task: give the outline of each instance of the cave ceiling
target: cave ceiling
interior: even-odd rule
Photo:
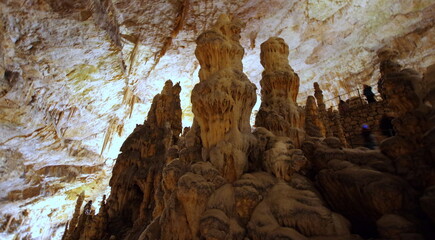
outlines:
[[[248,78],[257,85],[257,110],[260,102],[259,82],[263,68],[260,63],[260,45],[270,37],[277,36],[285,40],[290,49],[289,62],[301,81],[298,103],[303,106],[307,96],[314,93],[313,82],[318,82],[323,90],[327,106],[335,104],[332,98],[352,91],[364,83],[375,84],[379,76],[377,50],[385,46],[399,50],[401,63],[422,73],[426,67],[435,62],[434,38],[435,4],[432,0],[393,1],[345,0],[243,0],[237,1],[213,0],[100,0],[1,0],[0,5],[1,20],[0,25],[0,129],[1,135],[0,152],[1,182],[3,189],[14,189],[21,184],[22,175],[55,165],[96,167],[91,172],[99,172],[73,186],[59,181],[60,196],[67,191],[73,195],[86,187],[88,194],[101,192],[110,171],[110,160],[116,158],[123,139],[139,124],[143,122],[154,95],[160,91],[166,80],[170,79],[182,85],[183,125],[190,126],[193,117],[190,105],[190,92],[198,80],[199,64],[194,55],[196,37],[211,26],[221,13],[232,14],[244,22],[240,41],[245,50],[243,65]],[[81,176],[80,170],[70,170],[73,176]],[[5,198],[6,190],[0,197]],[[68,219],[59,215],[59,219]]]

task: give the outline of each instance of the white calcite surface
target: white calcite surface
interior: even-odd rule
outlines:
[[[123,141],[136,125],[143,122],[154,95],[159,93],[168,78],[182,85],[183,125],[188,126],[192,123],[190,92],[198,81],[199,64],[194,55],[196,37],[211,26],[221,13],[233,14],[246,24],[240,42],[246,51],[242,61],[245,74],[256,85],[259,97],[262,67],[260,63],[260,44],[274,36],[283,38],[289,46],[289,64],[300,77],[300,91],[297,101],[301,105],[314,91],[312,83],[317,81],[324,93],[326,106],[336,105],[334,98],[337,94],[356,93],[363,83],[374,84],[379,77],[377,50],[388,45],[401,53],[400,63],[423,73],[427,67],[435,62],[434,38],[435,4],[433,0],[387,1],[351,0],[243,0],[239,1],[221,0],[151,0],[147,1],[137,0],[2,0],[0,4],[0,226],[0,238],[6,239],[30,237],[36,239],[58,239],[67,220],[71,218],[75,198],[84,189],[86,193],[86,199],[99,200],[107,190],[107,184],[113,162]],[[255,109],[261,104],[258,99]],[[34,190],[19,192],[30,188]]]

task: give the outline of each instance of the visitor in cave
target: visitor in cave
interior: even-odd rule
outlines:
[[[372,91],[372,87],[368,85],[365,85],[364,83],[363,88],[363,93],[366,98],[366,99],[368,103],[372,103],[376,102],[375,98],[375,94]]]
[[[362,126],[361,134],[364,141],[364,147],[374,150],[376,148],[376,144],[375,139],[369,126],[370,125],[364,124]]]
[[[392,121],[395,118],[388,114],[384,114],[380,120],[379,125],[379,127],[383,135],[387,137],[391,137],[395,135],[395,130],[394,132]]]

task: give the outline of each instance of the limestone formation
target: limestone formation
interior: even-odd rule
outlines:
[[[397,61],[398,56],[399,52],[393,49],[389,48],[381,48],[378,52],[378,57],[380,61],[380,70],[381,76],[378,82],[378,91],[383,99],[386,100],[386,95],[384,87],[384,83],[386,75],[393,72],[399,72],[402,67]]]
[[[431,159],[430,154],[432,146],[428,142],[432,141],[430,136],[434,125],[433,121],[434,111],[433,106],[428,106],[422,103],[432,89],[423,86],[422,76],[412,69],[396,69],[385,75],[383,85],[384,93],[386,97],[388,106],[399,115],[392,121],[396,132],[396,136],[384,140],[381,144],[381,150],[388,156],[394,160],[397,173],[403,176],[419,189],[427,187],[435,183],[435,167],[433,159]]]
[[[161,183],[163,166],[171,157],[170,147],[178,141],[178,136],[181,132],[181,112],[179,94],[181,89],[178,84],[174,85],[168,79],[161,93],[154,97],[153,104],[143,125],[138,125],[131,135],[127,138],[121,148],[121,153],[118,157],[110,180],[111,194],[107,200],[107,204],[103,201],[99,214],[95,215],[85,209],[80,218],[84,220],[76,226],[76,230],[70,229],[75,235],[67,234],[65,239],[100,239],[114,236],[118,238],[130,238],[137,239],[141,233],[154,217],[161,214]],[[82,230],[91,226],[92,231]],[[81,237],[73,237],[78,235]]]
[[[325,136],[326,130],[324,125],[319,115],[319,113],[315,99],[312,95],[307,98],[305,109],[305,131],[307,135],[307,136],[321,138]]]
[[[315,90],[314,96],[316,99],[318,109],[320,118],[325,128],[324,133],[325,131],[325,137],[332,137],[333,135],[330,122],[329,121],[328,114],[327,116],[326,106],[324,102],[323,96],[323,92],[320,88],[319,84],[316,82],[315,81],[313,85]]]
[[[288,136],[296,147],[300,146],[304,138],[303,125],[304,127],[304,115],[300,108],[297,106],[296,101],[299,90],[299,78],[290,66],[288,62],[289,51],[288,46],[282,38],[273,37],[269,39],[261,45],[261,63],[265,69],[262,74],[261,87],[262,102],[256,117],[255,123],[256,127],[263,127],[279,136]]]
[[[251,83],[243,72],[242,61],[244,51],[239,42],[242,23],[222,14],[212,29],[201,34],[197,39],[197,47],[195,52],[201,67],[199,74],[200,81],[194,88],[192,92],[192,109],[199,127],[201,140],[203,148],[203,160],[211,162],[230,182],[239,178],[247,166],[247,159],[246,154],[254,139],[252,135],[249,121],[252,108],[256,103],[255,85]]]
[[[302,0],[298,1],[220,0],[211,1],[165,0],[89,0],[9,0],[0,2],[0,186],[0,239],[59,239],[63,228],[72,213],[75,197],[86,188],[85,203],[92,199],[97,211],[100,197],[110,189],[108,185],[113,165],[122,144],[138,123],[143,124],[143,111],[150,108],[154,96],[167,79],[176,79],[184,89],[180,94],[184,122],[189,125],[193,119],[190,102],[190,92],[197,81],[198,61],[191,61],[196,45],[192,40],[211,26],[218,15],[229,10],[248,24],[241,34],[240,44],[245,48],[243,71],[259,88],[262,68],[259,57],[260,43],[275,35],[285,39],[290,49],[290,64],[300,78],[299,106],[303,108],[306,94],[312,94],[312,83],[318,81],[326,100],[355,88],[360,83],[379,77],[375,55],[378,46],[389,44],[401,51],[400,64],[413,67],[421,74],[432,63],[435,55],[433,40],[435,36],[433,29],[435,2],[428,0],[391,1],[338,1]],[[168,149],[165,162],[177,157],[183,162],[202,162],[202,147],[199,125],[195,124],[176,144]],[[421,143],[434,159],[434,132],[425,132]],[[248,152],[247,169],[257,169],[251,161],[254,145]],[[434,95],[429,93],[422,100],[428,107]],[[156,213],[164,209],[163,202],[157,202]],[[157,196],[164,195],[163,188],[157,188]],[[346,126],[358,125],[358,121],[351,120]],[[292,147],[285,139],[286,148]],[[295,147],[299,144],[292,140]]]
[[[290,137],[276,135],[264,128],[257,128],[252,135],[248,121],[251,108],[255,102],[255,88],[241,72],[241,55],[224,55],[230,53],[238,52],[237,36],[230,35],[239,31],[229,17],[221,16],[215,28],[199,36],[197,54],[215,54],[227,59],[223,62],[209,62],[208,58],[197,57],[205,68],[200,74],[201,80],[193,90],[192,101],[196,120],[188,132],[179,137],[181,130],[178,117],[171,114],[179,112],[178,98],[179,88],[168,81],[161,94],[156,96],[145,124],[138,127],[124,143],[114,169],[111,181],[112,191],[107,201],[103,201],[99,214],[95,215],[89,201],[79,219],[79,223],[68,229],[64,239],[187,239],[275,239],[280,238],[351,239],[350,226],[347,220],[339,214],[331,211],[316,190],[311,180],[304,176],[310,171],[310,165],[301,150],[296,148]],[[199,149],[194,146],[200,146],[202,154],[198,154]],[[249,104],[244,110],[246,100]]]
[[[235,19],[224,15],[220,17],[212,29],[204,32],[197,39],[196,55],[201,66],[199,74],[200,82],[193,88],[191,100],[195,118],[193,124],[182,133],[180,104],[179,100],[180,86],[167,81],[160,95],[156,95],[145,123],[138,126],[123,144],[110,181],[111,193],[107,201],[104,196],[98,215],[92,207],[92,201],[88,201],[79,215],[84,195],[79,196],[73,218],[65,231],[64,240],[76,239],[105,240],[112,239],[169,240],[176,239],[191,240],[208,239],[261,240],[284,239],[342,240],[381,239],[429,239],[434,236],[429,219],[434,219],[434,176],[432,156],[434,139],[433,112],[428,95],[433,89],[426,89],[415,72],[407,69],[384,75],[383,90],[389,105],[400,114],[393,123],[399,135],[385,140],[380,147],[382,151],[363,148],[347,149],[338,113],[326,112],[321,89],[315,84],[315,97],[308,96],[304,115],[295,103],[299,79],[288,64],[288,48],[281,38],[272,38],[262,44],[261,62],[265,68],[262,81],[262,104],[256,119],[257,127],[251,132],[249,117],[256,100],[255,87],[243,73],[242,62],[243,50],[238,41],[242,24]],[[395,95],[394,85],[402,96]]]
[[[311,165],[304,156],[302,151],[294,146],[290,138],[286,137],[276,136],[265,128],[259,127],[253,132],[257,140],[257,144],[250,154],[251,165],[249,170],[257,170],[262,169],[280,179],[290,181],[294,173],[305,174]]]
[[[332,134],[336,137],[339,138],[344,147],[348,147],[348,142],[346,139],[346,138],[343,126],[341,122],[341,116],[339,112],[340,111],[330,109],[328,112],[327,112],[330,125]]]
[[[331,239],[350,238],[349,225],[348,221],[341,216],[328,210],[322,201],[315,191],[312,183],[303,177],[293,177],[289,183],[280,181],[271,188],[266,198],[255,208],[248,226],[252,239],[308,239],[318,237],[324,237],[320,239],[327,239],[331,236]]]
[[[418,210],[415,204],[417,199],[417,192],[402,178],[392,175],[395,170],[392,161],[378,151],[359,149],[343,149],[333,142],[339,143],[338,139],[327,138],[321,141],[315,139],[304,142],[303,149],[308,159],[312,162],[317,184],[322,195],[331,207],[338,212],[343,214],[351,222],[353,231],[360,234],[364,237],[376,236],[378,232],[387,237],[391,236],[386,228],[392,224],[387,215],[401,213],[399,218],[413,225],[422,225],[417,219]],[[421,230],[404,228],[396,234],[412,233],[419,235]]]
[[[343,149],[338,140],[333,138],[327,138],[322,141],[318,138],[307,139],[302,146],[305,155],[312,164],[313,173],[316,177],[316,182],[322,195],[331,207],[338,212],[343,214],[352,223],[352,231],[361,234],[364,238],[377,236],[389,239],[428,239],[433,236],[432,225],[428,222],[429,218],[433,219],[433,206],[434,164],[431,154],[433,138],[433,121],[434,111],[431,104],[423,104],[425,96],[432,90],[423,88],[427,81],[422,83],[420,75],[413,70],[395,67],[387,68],[383,75],[382,89],[387,107],[393,110],[398,116],[392,121],[397,135],[386,139],[380,145],[381,152],[362,149]],[[314,109],[314,97],[308,97],[306,109]],[[312,133],[320,135],[319,127]],[[386,51],[383,56],[390,56],[391,51]],[[306,119],[312,119],[308,113]],[[311,132],[306,128],[307,134]]]
[[[429,67],[423,81],[419,74],[411,69],[396,69],[396,71],[388,73],[385,77],[384,84],[385,93],[390,107],[398,112],[399,116],[392,121],[397,135],[385,140],[381,143],[381,150],[392,159],[395,166],[396,173],[404,178],[419,191],[420,196],[420,203],[423,210],[429,218],[434,219],[434,204],[432,194],[435,182],[434,142],[435,112],[434,105],[431,104],[431,98],[430,94],[434,92],[433,79],[433,67]]]
[[[423,96],[422,101],[425,103],[430,103],[431,107],[435,106],[435,64],[431,64],[427,69],[423,79],[422,86],[422,91],[423,89],[422,96]]]

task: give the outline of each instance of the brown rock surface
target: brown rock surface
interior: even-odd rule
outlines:
[[[322,121],[315,99],[313,96],[308,96],[305,107],[305,131],[308,136],[320,138],[325,137],[326,131],[325,125]]]
[[[262,103],[256,117],[255,123],[256,127],[264,127],[276,135],[289,137],[296,147],[300,146],[304,138],[303,125],[304,127],[304,114],[297,105],[296,101],[299,90],[299,78],[290,66],[288,62],[289,51],[288,46],[283,39],[274,37],[261,44],[261,63],[265,69],[262,74],[261,87]]]
[[[131,135],[127,138],[121,148],[121,153],[118,157],[112,173],[112,177],[110,181],[111,193],[107,201],[107,206],[103,199],[103,207],[97,216],[85,209],[76,228],[68,229],[76,234],[80,234],[80,237],[70,237],[66,234],[66,239],[98,239],[105,237],[115,236],[119,238],[128,238],[137,239],[146,226],[157,216],[161,214],[162,205],[161,186],[163,165],[172,157],[169,150],[172,145],[178,141],[178,137],[181,132],[181,111],[179,99],[180,88],[178,84],[174,85],[168,80],[160,95],[156,95],[147,119],[143,125],[138,125]],[[166,186],[170,184],[169,177],[165,177]]]
[[[17,220],[24,210],[30,212],[26,220],[11,236],[59,239],[60,227],[72,215],[72,207],[76,194],[86,189],[87,198],[99,202],[103,192],[107,192],[113,162],[123,141],[143,119],[151,105],[153,96],[159,92],[167,79],[176,79],[184,89],[180,94],[185,125],[190,125],[193,116],[190,110],[190,91],[198,80],[196,73],[199,69],[199,61],[189,61],[195,50],[194,40],[199,33],[209,28],[221,13],[230,12],[248,24],[240,39],[240,44],[245,48],[244,72],[259,89],[262,69],[258,56],[261,50],[260,44],[272,36],[279,36],[289,45],[292,69],[298,73],[300,82],[299,105],[303,104],[314,82],[318,82],[326,99],[351,90],[363,81],[373,82],[380,77],[375,67],[379,63],[374,57],[381,46],[388,45],[400,48],[401,64],[422,71],[433,62],[435,54],[433,47],[434,33],[433,29],[434,3],[430,0],[411,0],[406,2],[378,1],[350,1],[314,0],[292,1],[280,0],[268,1],[252,0],[234,1],[162,0],[142,1],[134,0],[100,1],[8,0],[0,2],[0,132],[3,139],[0,146],[0,160],[1,198],[6,199],[8,193],[22,188],[43,186],[39,196],[14,202],[5,201],[0,204],[2,215],[13,215]],[[196,145],[181,149],[180,158],[198,159],[202,146]],[[82,166],[101,170],[90,173],[81,173]],[[39,172],[40,169],[49,169],[50,176]]]
[[[309,169],[310,165],[300,149],[296,149],[289,137],[277,136],[264,128],[259,128],[251,135],[248,119],[239,102],[253,101],[252,94],[243,94],[253,87],[236,66],[226,64],[224,69],[215,68],[223,64],[218,61],[209,63],[210,67],[200,74],[207,77],[195,86],[192,96],[193,105],[196,121],[190,130],[180,138],[174,134],[180,131],[177,118],[170,115],[179,109],[177,97],[180,89],[168,82],[161,94],[156,96],[145,124],[138,127],[124,143],[113,171],[111,182],[112,191],[106,204],[103,199],[101,211],[95,216],[89,201],[81,215],[77,218],[77,211],[83,198],[79,199],[72,227],[67,230],[66,239],[163,239],[275,239],[279,237],[297,237],[303,239],[351,239],[349,222],[343,217],[329,210],[310,180],[303,176]],[[230,35],[223,35],[227,29],[233,29],[235,34],[239,31],[226,16],[221,16],[213,30],[203,34],[215,36],[212,46],[200,34],[197,54],[223,54],[233,45],[238,50],[237,37]],[[193,145],[201,145],[203,156],[199,159],[192,149]],[[166,111],[160,111],[154,106],[161,106]],[[199,91],[209,88],[215,91]],[[206,102],[207,98],[218,101]]]
[[[280,36],[290,46],[290,64],[300,78],[299,106],[311,91],[312,82],[318,81],[327,100],[359,86],[361,82],[372,82],[378,79],[376,52],[382,46],[389,45],[400,50],[400,64],[416,69],[421,73],[434,62],[433,32],[434,4],[432,0],[412,0],[404,2],[382,1],[351,1],[313,0],[291,1],[282,0],[266,1],[253,0],[233,1],[163,0],[141,1],[136,0],[98,1],[8,0],[0,2],[0,72],[0,189],[0,232],[0,238],[35,239],[59,239],[66,220],[72,216],[73,202],[79,193],[86,189],[86,201],[100,202],[104,192],[108,194],[108,181],[112,173],[112,164],[123,141],[143,119],[151,105],[153,96],[159,92],[167,79],[176,79],[184,89],[180,94],[185,124],[190,125],[193,116],[190,110],[190,91],[198,80],[199,61],[190,61],[195,49],[194,39],[198,34],[211,26],[219,14],[229,11],[249,24],[241,35],[240,44],[245,48],[243,72],[259,86],[262,68],[258,59],[260,44],[272,36]],[[396,159],[401,173],[413,184],[422,186],[420,191],[431,185],[430,164],[420,164],[421,159],[434,160],[434,134],[432,121],[427,121],[427,129],[420,138],[418,130],[410,142],[400,141],[407,155]],[[164,162],[176,161],[168,170],[167,193],[161,180],[152,197],[158,199],[169,197],[179,176],[190,170],[190,164],[203,160],[199,123],[194,123],[192,130],[180,139],[177,145],[168,147]],[[248,160],[243,175],[246,169],[267,171],[273,175],[277,173],[272,166],[283,163],[286,170],[297,151],[283,138],[270,146],[269,156],[278,156],[279,161],[270,157],[267,170],[262,158],[251,165],[253,147],[242,151]],[[154,209],[145,212],[153,212],[151,228],[156,230],[158,216],[165,210],[164,201],[156,200]],[[430,88],[423,87],[422,102],[433,104]],[[164,135],[169,139],[181,132],[181,126],[173,125],[173,134]],[[9,192],[16,193],[17,201],[11,202],[6,198]],[[295,174],[283,171],[279,176],[290,180]],[[179,224],[179,232],[197,228]],[[93,218],[87,228],[99,229],[92,223],[99,218]],[[240,214],[244,220],[250,211],[243,209]],[[340,146],[333,140],[326,143],[334,148]],[[429,119],[425,111],[416,119]],[[412,118],[406,118],[402,125],[415,122]],[[179,211],[170,216],[182,216],[187,214]],[[411,132],[406,134],[402,128],[402,135],[406,140]],[[235,228],[234,233],[239,237],[240,229]],[[22,199],[23,193],[30,198]],[[219,172],[230,170],[214,169]],[[302,168],[301,174],[308,170]]]
[[[399,218],[406,222],[416,225],[422,224],[416,219],[419,214],[416,201],[417,193],[405,180],[392,174],[395,170],[390,160],[378,151],[353,149],[343,149],[338,146],[334,146],[333,141],[327,139],[323,142],[305,142],[303,148],[308,159],[312,161],[314,171],[316,175],[316,182],[322,195],[331,208],[347,217],[352,224],[352,231],[356,232],[365,237],[380,235],[390,237],[394,234],[388,231],[398,231],[402,234],[409,233],[419,234],[419,230],[412,227],[412,231],[405,227],[403,228],[397,226],[398,230],[391,229],[391,224],[385,214],[402,214]],[[382,216],[383,220],[379,220]]]
[[[221,172],[227,180],[232,181],[238,179],[247,166],[246,152],[252,144],[253,138],[249,121],[252,108],[256,102],[255,85],[251,83],[242,71],[242,59],[244,51],[239,42],[242,24],[236,19],[232,19],[225,15],[221,15],[212,29],[201,34],[197,39],[197,47],[195,52],[201,67],[199,74],[200,81],[194,88],[192,92],[192,109],[199,127],[203,150],[203,161],[209,161]]]
[[[398,68],[387,73],[383,83],[384,93],[386,97],[388,106],[399,115],[392,121],[397,135],[383,141],[380,146],[382,151],[393,160],[397,173],[406,179],[417,188],[421,190],[431,185],[435,184],[435,167],[431,152],[433,148],[430,143],[434,124],[434,106],[423,104],[423,100],[432,89],[425,87],[430,80],[423,81],[419,73],[411,69],[402,69]],[[428,75],[430,77],[430,68]]]
[[[325,129],[324,131],[325,133],[325,137],[332,137],[333,135],[332,129],[331,128],[331,124],[328,117],[325,102],[324,104],[323,92],[320,88],[319,84],[316,82],[313,83],[314,89],[315,90],[314,97],[315,97],[319,113],[319,115]]]

